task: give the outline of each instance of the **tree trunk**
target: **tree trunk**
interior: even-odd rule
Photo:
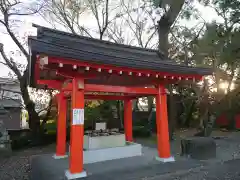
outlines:
[[[29,93],[27,87],[28,74],[28,70],[27,68],[24,72],[23,76],[19,79],[20,83],[20,88],[22,95],[23,100],[26,107],[27,112],[28,110],[29,120],[29,126],[31,130],[32,134],[35,138],[37,138],[40,132],[40,118],[38,114],[35,109],[35,105],[33,101],[30,98]]]
[[[159,43],[159,46],[158,46],[160,54],[161,52],[165,54],[163,55],[166,57],[168,57],[168,51],[169,47],[168,36],[170,30],[171,29],[163,26],[162,26],[160,22],[158,24]]]
[[[122,114],[123,110],[122,105],[122,101],[117,101],[117,109],[118,117],[120,121],[120,127],[121,125],[120,129],[121,129],[124,127],[123,118],[124,120],[123,116],[123,112]]]
[[[164,53],[163,58],[163,59],[167,59],[168,58],[168,54],[169,44],[168,37],[171,27],[174,23],[176,20],[178,15],[182,8],[184,4],[185,0],[177,0],[179,1],[174,1],[168,2],[169,7],[167,11],[161,17],[159,21],[158,22],[158,28],[159,44],[158,48],[160,53]],[[175,103],[172,90],[172,85],[169,85],[169,92],[170,90],[169,99],[169,114],[169,127],[170,139],[172,139],[173,133],[176,123],[175,121],[176,117]],[[163,4],[162,4],[163,6],[165,5]]]
[[[213,129],[215,119],[214,117],[210,115],[210,108],[211,104],[209,102],[208,92],[206,91],[207,87],[207,82],[205,78],[204,82],[203,87],[201,94],[198,94],[198,96],[202,96],[202,100],[201,98],[199,106],[200,122],[200,127],[201,131],[198,133],[194,135],[196,136],[210,136]]]
[[[154,97],[151,96],[147,97],[148,101],[148,112],[151,113],[153,106],[153,98]]]
[[[190,128],[191,124],[192,116],[195,104],[195,101],[193,101],[188,109],[186,117],[186,120],[184,124],[185,127]]]
[[[133,111],[138,111],[140,109],[138,107],[139,99],[135,99],[133,100],[132,101]]]
[[[174,97],[172,86],[173,85],[169,85],[169,99],[168,104],[169,102],[168,109],[168,116],[169,132],[169,139],[172,140],[173,140],[173,136],[176,125],[176,105],[175,107],[176,103]]]
[[[233,81],[234,76],[234,72],[232,71],[229,82],[228,81],[227,94],[231,91],[231,85]]]

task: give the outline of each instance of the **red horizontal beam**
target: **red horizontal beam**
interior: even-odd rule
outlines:
[[[62,76],[66,78],[82,78],[87,79],[94,78],[98,75],[95,73],[96,74],[92,73],[85,74],[87,73],[82,73],[75,71],[71,71],[64,69],[62,69],[58,70],[60,69],[56,70],[56,74]]]
[[[84,90],[86,91],[84,92],[101,92],[118,93],[131,94],[150,95],[154,95],[158,93],[157,89],[155,88],[151,88],[133,87],[115,86],[103,85],[89,84],[85,84]],[[66,87],[63,87],[63,82],[55,80],[38,80],[37,82],[38,84],[47,85],[49,89],[50,88],[56,89],[58,90],[71,91],[72,89],[72,84],[70,83],[68,83]]]
[[[101,100],[123,100],[132,99],[136,99],[133,97],[124,96],[110,95],[92,95],[86,94],[85,97],[85,99],[92,100],[98,100],[96,99]]]
[[[37,80],[37,84],[42,85],[46,85],[48,89],[49,88],[52,89],[61,90],[63,85],[63,82],[56,80]]]
[[[84,67],[88,67],[96,69],[100,68],[103,70],[108,70],[110,69],[117,72],[124,71],[126,71],[134,73],[140,73],[144,76],[146,76],[148,74],[154,75],[154,77],[157,73],[160,76],[166,76],[169,78],[171,78],[173,76],[176,78],[176,77],[187,78],[191,79],[196,78],[196,80],[200,80],[202,79],[202,75],[196,74],[181,74],[165,72],[160,72],[149,70],[142,69],[140,70],[135,69],[126,67],[118,67],[109,65],[90,63],[85,62],[76,60],[72,60],[64,58],[54,57],[48,57],[49,61],[50,62],[55,63],[59,63],[71,65],[75,65]],[[176,80],[178,79],[174,79]]]
[[[100,94],[102,95],[92,94],[85,94],[84,98],[87,100],[123,100],[134,99],[138,98],[137,96],[133,96],[119,95],[106,95]],[[67,96],[71,96],[71,92],[69,91],[65,94],[66,98]]]
[[[104,85],[86,84],[85,85],[85,91],[90,92],[105,92],[118,93],[135,94],[153,95],[158,93],[157,89],[155,88],[151,88],[133,87],[115,86]]]

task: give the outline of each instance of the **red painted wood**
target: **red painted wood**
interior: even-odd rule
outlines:
[[[240,114],[237,114],[235,117],[235,127],[236,129],[240,129]]]
[[[124,121],[125,137],[126,141],[132,142],[133,141],[132,128],[132,101],[130,100],[125,100],[124,103]]]
[[[79,173],[81,173],[83,170],[83,141],[84,129],[83,124],[73,124],[73,119],[72,119],[71,121],[71,127],[70,144],[70,148],[69,169],[72,174]],[[78,87],[78,81],[82,81],[80,82],[84,83],[84,80],[82,79],[73,79],[73,83],[72,100],[72,109],[77,109],[84,109],[84,91],[83,89],[79,90]],[[73,110],[72,110],[72,114],[73,112]],[[73,118],[73,115],[72,116],[72,117]]]
[[[41,85],[45,85],[49,88],[52,89],[61,90],[62,88],[62,86],[63,82],[56,80],[37,80],[37,84]]]
[[[93,73],[89,74],[81,73],[78,72],[73,70],[74,71],[69,71],[65,69],[61,69],[63,68],[56,70],[56,74],[60,75],[67,78],[80,78],[89,79],[97,77],[97,73]]]
[[[228,126],[229,124],[229,120],[228,120],[226,115],[224,114],[223,114],[216,119],[216,124],[219,126]]]
[[[64,94],[63,92],[59,92],[61,93],[57,94],[58,108],[58,112],[57,129],[57,139],[56,152],[56,156],[64,156],[66,152],[66,131],[67,127],[66,124],[67,102],[64,96]]]
[[[168,158],[171,156],[170,151],[169,132],[168,127],[168,123],[167,104],[167,95],[164,86],[160,85],[159,85],[158,89],[158,93],[156,96],[156,120],[157,134],[157,138],[158,156],[161,158]]]
[[[133,87],[115,86],[103,85],[87,84],[86,83],[84,88],[86,93],[87,92],[106,92],[117,93],[136,94],[149,95],[153,95],[157,94],[157,89],[155,88],[149,88]],[[55,80],[38,80],[37,83],[42,85],[44,84],[48,86],[50,88],[58,89],[59,90],[63,89],[66,91],[71,91],[72,89],[72,84],[70,83],[68,83],[66,87],[62,88],[62,86],[63,82]]]
[[[133,99],[136,97],[129,96],[125,96],[109,95],[91,95],[85,94],[85,99],[92,100],[98,100],[96,99],[101,100],[124,100]]]
[[[92,84],[86,84],[85,87],[85,91],[90,92],[105,92],[120,93],[133,94],[137,94],[152,95],[157,94],[157,89],[155,88],[145,88],[133,87],[115,86],[98,85]]]
[[[85,62],[77,60],[72,60],[63,58],[55,57],[48,57],[49,59],[49,63],[61,63],[71,65],[75,65],[83,67],[90,67],[90,69],[93,68],[96,70],[99,68],[100,68],[103,70],[107,70],[107,71],[111,69],[112,71],[118,73],[122,70],[123,74],[131,72],[136,75],[140,72],[142,76],[146,76],[149,74],[152,76],[156,76],[158,73],[159,77],[161,76],[166,76],[170,79],[173,75],[177,81],[179,77],[192,79],[195,78],[197,79],[195,80],[201,80],[202,78],[202,76],[201,75],[193,74],[181,74],[165,72],[160,72],[142,69],[141,70],[130,68],[124,67],[120,67],[107,65],[90,63]]]

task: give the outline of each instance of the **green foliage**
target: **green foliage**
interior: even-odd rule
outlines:
[[[161,2],[161,0],[152,0],[153,4],[155,7],[159,7]]]
[[[103,101],[102,103],[97,106],[91,107],[87,106],[85,109],[85,113],[86,117],[87,120],[104,121],[107,119],[109,119],[113,118],[113,107],[116,107],[117,104],[116,101]]]
[[[200,13],[197,7],[196,6],[195,0],[185,0],[185,3],[181,11],[180,16],[183,19],[189,20],[194,19],[198,19],[200,14]]]
[[[234,68],[234,69],[239,65],[240,61],[240,53],[239,49],[240,47],[239,43],[240,37],[240,28],[239,30],[235,30],[229,33],[228,32],[228,37],[224,40],[225,44],[223,45],[222,52],[220,52],[220,57],[219,59],[221,64],[226,63],[232,68]]]
[[[218,68],[225,64],[227,64],[228,69],[224,70],[233,70],[239,66],[239,52],[240,44],[239,46],[240,34],[239,24],[240,22],[240,15],[239,11],[240,7],[240,2],[237,0],[212,0],[208,4],[215,9],[219,17],[222,18],[222,22],[212,22],[211,24],[207,24],[205,33],[198,41],[194,47],[195,59],[197,63],[207,64],[211,65],[215,68]]]
[[[151,136],[151,132],[148,127],[142,126],[134,126],[133,129],[133,136],[136,137],[150,137]]]
[[[205,64],[212,65],[214,60],[218,57],[221,51],[221,49],[224,43],[224,38],[218,35],[221,33],[221,31],[219,25],[215,24],[217,23],[215,22],[211,24],[207,24],[205,33],[204,34],[196,43],[193,47],[194,56],[193,59],[195,59],[197,65],[198,64]]]
[[[180,116],[180,125],[184,127],[192,127],[193,124],[195,124],[198,117],[197,112],[198,114],[198,111],[196,101],[196,92],[192,90],[194,89],[188,88],[182,88],[180,89],[182,100],[183,98],[182,105],[184,110],[182,114]]]
[[[86,106],[85,109],[85,116],[86,120],[94,120],[92,119],[97,120],[99,120],[101,115],[100,107],[96,106],[95,108],[95,106],[91,107],[92,106]]]
[[[46,134],[56,134],[57,128],[57,126],[56,121],[49,121],[45,124],[45,128]]]
[[[102,101],[96,106],[92,106],[86,105],[85,108],[85,128],[87,129],[91,129],[93,128],[95,123],[98,122],[107,122],[108,125],[110,123],[108,122],[113,122],[113,119],[119,118],[118,115],[117,110],[118,102],[116,101]],[[119,121],[118,119],[117,121]]]
[[[20,149],[25,148],[31,143],[30,138],[31,140],[30,135],[30,133],[22,133],[18,134],[18,136],[17,136],[12,137],[11,135],[11,146],[12,150],[16,150]]]
[[[214,6],[215,6],[217,11],[219,15],[226,15],[227,18],[228,16],[229,22],[230,23],[235,23],[240,22],[239,18],[240,16],[240,10],[239,12],[240,6],[240,1],[238,0],[213,0],[212,2]]]

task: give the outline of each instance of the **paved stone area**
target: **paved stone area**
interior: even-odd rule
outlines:
[[[161,180],[240,180],[240,170],[239,168],[240,164],[240,160],[238,159],[236,160],[232,160],[222,163],[218,163],[199,168],[196,168],[191,170],[187,172],[173,174],[169,174],[161,177]],[[156,177],[152,177],[151,180],[160,180],[160,177],[158,176],[154,176]]]
[[[118,170],[94,174],[83,179],[90,180],[100,180],[98,179],[105,180],[240,180],[240,170],[239,168],[240,164],[240,160],[239,159],[235,160],[232,160],[222,163],[209,164],[192,162],[178,163],[180,162],[164,164],[156,164],[149,166],[144,166],[127,169]],[[50,176],[46,177],[42,176],[35,179],[37,180],[43,178],[47,180],[49,179],[58,180]],[[57,179],[64,179],[63,175]]]
[[[116,160],[102,162],[98,163],[90,164],[85,165],[84,168],[87,172],[89,176],[85,179],[113,179],[118,178],[124,179],[133,178],[142,178],[150,176],[153,174],[162,174],[169,173],[175,170],[187,170],[191,168],[202,166],[206,163],[193,160],[189,160],[178,158],[177,162],[165,164],[155,160],[155,155],[157,154],[157,150],[152,148],[144,147],[143,150],[143,155],[138,157],[127,158]],[[56,160],[51,157],[51,155],[43,155],[34,157],[31,162],[31,168],[30,179],[33,180],[60,180],[64,179],[64,171],[68,169],[68,159],[60,159]]]
[[[163,164],[153,159],[157,153],[155,146],[147,147],[143,147],[143,156],[110,161],[99,163],[89,164],[84,166],[89,176],[83,179],[90,180],[166,180],[205,180],[203,179],[212,180],[222,179],[235,180],[240,179],[240,132],[232,133],[229,137],[225,138],[216,139],[217,149],[217,156],[216,158],[204,161],[193,160],[185,158],[179,156],[180,149],[178,144],[174,143],[171,144],[174,155],[177,161],[173,163],[167,163]],[[31,168],[30,179],[35,180],[60,180],[64,179],[64,172],[68,167],[68,160],[66,159],[55,160],[49,155],[42,156],[37,156],[32,159]]]

